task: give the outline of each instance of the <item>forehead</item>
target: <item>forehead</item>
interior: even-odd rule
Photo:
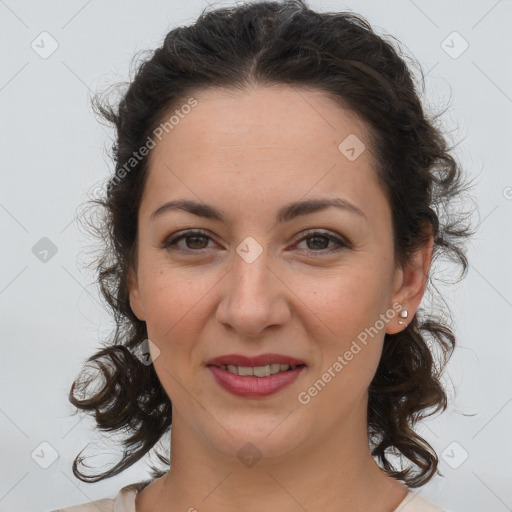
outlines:
[[[313,196],[326,195],[332,192],[340,192],[345,198],[361,205],[378,206],[374,198],[368,201],[369,195],[382,193],[375,173],[367,126],[350,111],[342,108],[322,91],[284,86],[251,88],[243,92],[216,88],[199,91],[191,96],[198,102],[194,108],[184,110],[151,151],[146,188],[150,203],[163,202],[179,195],[198,198],[215,197],[222,201],[234,198],[249,204],[253,201],[296,200],[308,193]],[[341,151],[347,149],[344,140],[361,153],[356,159],[350,158]],[[178,104],[170,114],[180,109]]]
[[[166,131],[164,144],[159,144],[151,158],[157,158],[165,149],[194,150],[200,148],[193,156],[197,159],[208,156],[205,151],[237,153],[245,154],[253,148],[260,155],[279,152],[282,162],[287,156],[293,161],[292,155],[300,154],[294,158],[307,157],[321,158],[320,152],[338,156],[338,146],[348,135],[356,135],[361,140],[367,141],[366,125],[349,109],[344,109],[325,93],[315,89],[308,89],[281,85],[252,87],[244,91],[220,88],[212,88],[199,91],[193,95],[198,105],[179,117],[174,116],[175,124]],[[179,104],[175,110],[180,110]],[[179,160],[178,154],[174,160]]]

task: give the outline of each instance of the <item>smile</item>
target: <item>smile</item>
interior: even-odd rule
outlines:
[[[225,365],[217,366],[211,365],[207,366],[214,378],[217,384],[225,390],[236,396],[260,398],[274,394],[290,386],[302,373],[307,368],[304,364],[293,366],[286,364],[275,364],[253,367],[247,367],[232,365]]]
[[[262,366],[250,367],[244,366],[230,365],[219,365],[218,367],[224,370],[226,370],[236,375],[245,376],[267,377],[278,373],[293,370],[299,366],[303,365],[294,365],[292,366],[288,364],[273,363]]]

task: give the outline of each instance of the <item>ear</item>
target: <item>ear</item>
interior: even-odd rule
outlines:
[[[139,320],[144,321],[146,320],[145,313],[142,300],[141,299],[137,273],[131,268],[128,275],[128,282],[129,296],[130,306],[133,312]]]
[[[394,291],[391,303],[395,305],[392,309],[397,311],[395,318],[386,324],[386,334],[394,334],[406,328],[407,324],[411,321],[419,306],[426,288],[433,251],[433,236],[429,224],[427,228],[431,232],[427,242],[414,253],[403,267],[396,270],[394,278]],[[406,310],[408,314],[406,318],[400,317],[400,311]],[[399,303],[400,309],[396,308]]]

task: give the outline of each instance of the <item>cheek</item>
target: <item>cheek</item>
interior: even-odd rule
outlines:
[[[389,270],[377,259],[368,259],[359,264],[340,269],[319,281],[317,278],[303,279],[300,295],[309,310],[308,315],[313,321],[310,334],[320,351],[319,369],[315,374],[316,378],[333,366],[340,356],[344,358],[342,371],[343,377],[336,379],[339,385],[347,386],[364,387],[371,381],[379,362],[386,325],[381,318],[388,306],[390,281]]]
[[[383,310],[382,304],[367,281],[357,278],[353,275],[350,279],[339,279],[335,284],[331,281],[322,299],[316,302],[314,312],[322,321],[316,331],[311,333],[312,339],[316,343],[317,362],[308,376],[308,386],[302,391],[314,393],[316,389],[322,390],[314,406],[319,416],[326,414],[343,416],[365,395],[377,369],[381,356],[384,337],[384,330],[376,323]]]
[[[372,267],[369,262],[361,265],[352,265],[346,268],[341,268],[336,272],[331,272],[320,280],[318,278],[302,279],[300,293],[303,301],[322,322],[335,335],[339,335],[344,339],[355,335],[360,330],[373,324],[387,306],[390,287],[390,280],[383,268]]]
[[[204,274],[202,279],[186,277],[176,269],[158,269],[147,278],[144,284],[144,292],[148,338],[159,348],[158,356],[154,361],[155,370],[162,385],[175,406],[186,406],[189,395],[183,391],[184,382],[191,382],[200,362],[194,349],[204,327],[207,303],[205,297],[214,284]]]
[[[185,273],[177,269],[173,269],[163,265],[148,268],[142,286],[142,294],[146,315],[146,321],[148,332],[148,337],[156,342],[163,349],[174,340],[182,339],[185,334],[184,328],[193,328],[199,323],[193,320],[198,313],[200,302],[212,287],[206,272],[201,279],[191,277],[190,273]]]

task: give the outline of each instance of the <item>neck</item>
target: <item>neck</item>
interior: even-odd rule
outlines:
[[[299,450],[281,457],[259,459],[253,466],[247,467],[236,457],[228,457],[215,450],[188,425],[177,411],[173,411],[173,424],[171,434],[171,468],[167,474],[154,481],[137,495],[136,506],[137,512],[145,512],[156,509],[162,512],[189,511],[207,509],[211,512],[276,510],[283,512],[295,512],[302,509],[311,512],[365,512],[394,510],[409,492],[405,486],[382,471],[371,456],[367,438],[366,418],[364,414],[358,421],[351,420],[329,432],[323,432],[322,439],[313,439],[308,446],[302,445]]]

